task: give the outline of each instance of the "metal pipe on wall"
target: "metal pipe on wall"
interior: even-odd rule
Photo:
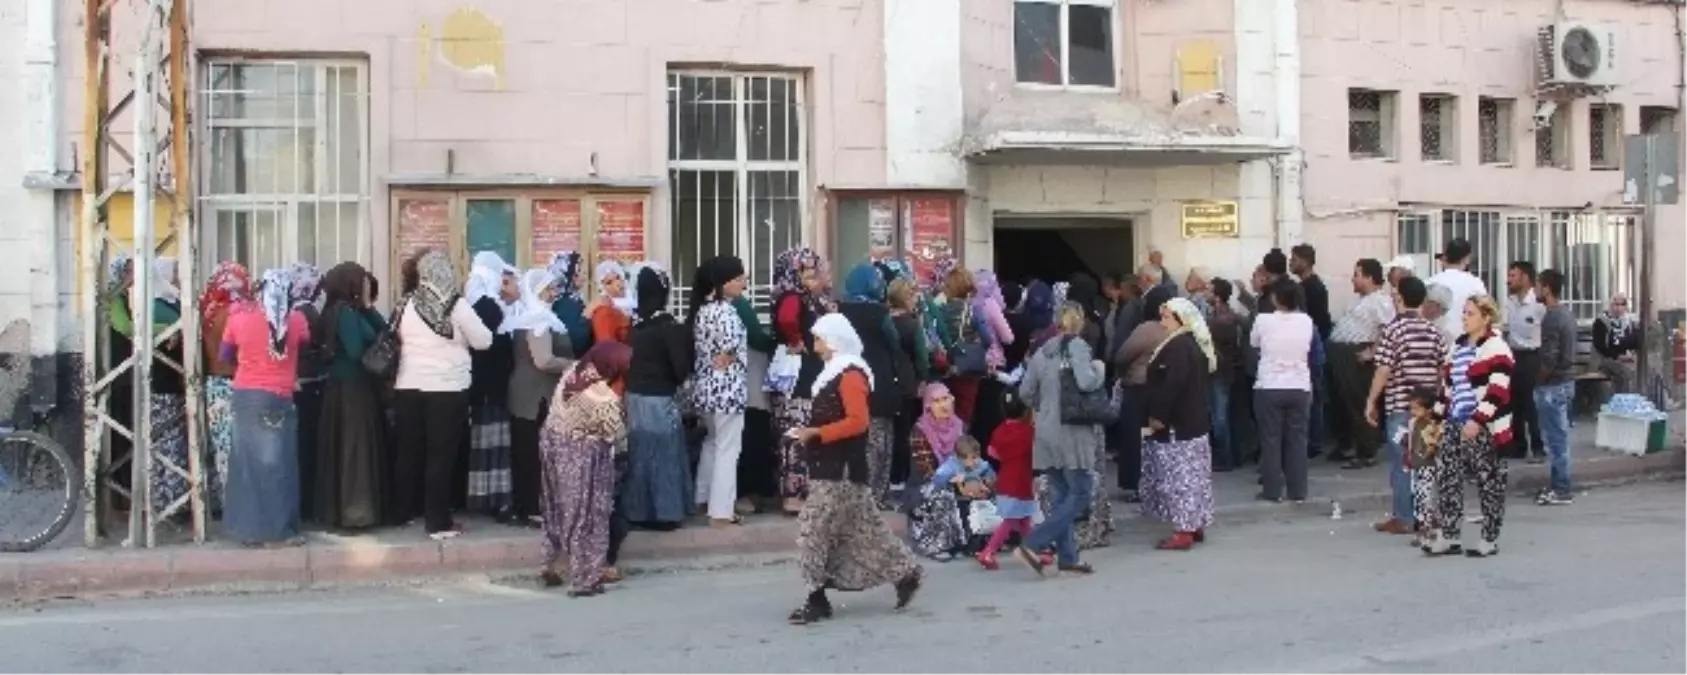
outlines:
[[[1277,213],[1276,244],[1284,248],[1303,241],[1304,198],[1302,180],[1304,157],[1301,140],[1301,56],[1298,14],[1298,0],[1274,0],[1273,11],[1274,64],[1273,79],[1275,94],[1277,140],[1290,148],[1290,152],[1279,159],[1274,176],[1277,196]]]

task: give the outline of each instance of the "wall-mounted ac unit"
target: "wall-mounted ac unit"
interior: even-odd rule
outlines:
[[[1538,81],[1541,86],[1577,85],[1599,87],[1612,87],[1619,83],[1620,72],[1618,60],[1617,34],[1612,28],[1590,23],[1567,21],[1542,27],[1539,32],[1539,45],[1537,53]]]

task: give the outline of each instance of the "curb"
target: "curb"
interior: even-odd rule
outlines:
[[[0,604],[95,596],[167,594],[193,592],[253,592],[294,591],[328,586],[474,574],[492,575],[536,568],[540,561],[539,545],[532,536],[396,543],[310,544],[300,548],[269,550],[214,545],[153,550],[83,550],[33,559],[27,553],[0,560]],[[789,552],[796,537],[796,522],[788,518],[725,529],[691,527],[668,533],[631,532],[623,548],[623,557],[632,563],[683,564],[712,556],[747,556]],[[1629,482],[1640,479],[1678,477],[1687,472],[1687,453],[1679,449],[1637,457],[1599,456],[1575,463],[1575,480],[1581,486]],[[1304,508],[1285,511],[1282,505],[1250,501],[1219,505],[1219,515],[1237,524],[1310,511]],[[1390,498],[1386,488],[1379,485],[1318,496],[1315,501],[1340,501],[1346,510],[1385,508]],[[1514,465],[1509,479],[1513,493],[1545,488],[1549,473],[1544,465]],[[1127,522],[1138,518],[1134,509],[1120,509],[1116,519]],[[904,531],[903,519],[890,519],[894,530]]]

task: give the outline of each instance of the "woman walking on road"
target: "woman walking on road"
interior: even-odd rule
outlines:
[[[1217,362],[1210,334],[1198,308],[1186,298],[1174,298],[1161,305],[1160,321],[1169,333],[1148,358],[1147,390],[1148,435],[1144,439],[1141,485],[1143,514],[1174,524],[1174,534],[1157,545],[1162,550],[1186,550],[1203,541],[1205,532],[1213,520],[1212,456],[1209,444],[1212,422],[1209,406],[1209,377]]]

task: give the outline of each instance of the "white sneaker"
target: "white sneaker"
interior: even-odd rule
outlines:
[[[1496,543],[1483,539],[1477,542],[1474,546],[1466,550],[1465,553],[1468,557],[1486,557],[1496,555],[1499,551]]]

